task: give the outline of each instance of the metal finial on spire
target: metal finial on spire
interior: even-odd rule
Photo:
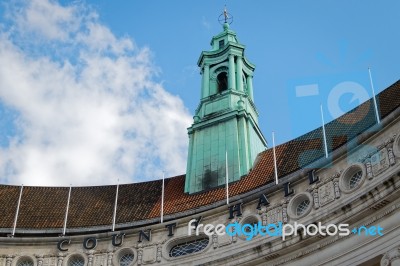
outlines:
[[[233,16],[229,13],[228,12],[226,6],[227,5],[225,5],[223,13],[221,13],[218,19],[219,23],[222,25],[227,24],[231,24],[233,21]]]

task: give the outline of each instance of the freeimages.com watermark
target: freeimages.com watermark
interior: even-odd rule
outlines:
[[[318,234],[322,236],[335,236],[333,235],[346,236],[352,234],[368,236],[383,236],[383,229],[380,225],[367,227],[365,226],[356,227],[351,230],[349,228],[349,224],[332,224],[322,225],[320,221],[316,224],[305,225],[295,222],[292,224],[284,224],[280,222],[276,224],[270,224],[264,225],[260,222],[253,224],[241,224],[236,222],[226,225],[222,224],[218,224],[215,226],[212,224],[198,224],[196,219],[192,219],[188,224],[188,236],[192,235],[193,230],[197,236],[202,232],[208,236],[212,236],[214,233],[220,236],[224,235],[235,236],[244,236],[246,240],[252,240],[256,235],[265,236],[280,236],[284,242],[288,236],[296,236],[300,234],[304,236],[314,236]]]

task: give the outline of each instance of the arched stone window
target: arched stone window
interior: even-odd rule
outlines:
[[[119,265],[122,266],[127,266],[132,265],[132,264],[134,260],[134,254],[132,253],[127,253],[123,255],[122,255],[119,260]]]
[[[259,219],[254,215],[249,215],[251,216],[244,217],[241,221],[241,226],[248,225],[252,226],[254,228],[255,225],[258,225]],[[251,230],[252,229],[248,226],[245,226],[244,230],[247,232],[250,232]]]
[[[362,172],[363,171],[359,170],[350,177],[348,186],[350,190],[351,189],[352,189],[358,186],[362,179]]]
[[[73,255],[75,256],[71,256],[68,261],[68,266],[83,266],[85,265],[85,261],[83,257],[79,255]]]
[[[365,179],[366,173],[366,171],[364,165],[359,163],[356,163],[347,168],[342,174],[339,180],[339,186],[342,192],[348,193],[352,192],[360,187],[363,183]]]
[[[209,238],[200,238],[198,239],[193,240],[186,242],[180,243],[172,247],[169,252],[169,256],[172,257],[178,257],[198,252],[206,248],[209,242]]]
[[[34,266],[34,263],[32,259],[28,257],[24,257],[20,259],[19,259],[16,265],[19,266]]]
[[[246,216],[242,218],[240,222],[242,233],[243,234],[238,235],[241,239],[246,240],[252,232],[256,232],[254,231],[260,220],[259,219],[257,216],[252,214],[253,215]],[[255,234],[254,237],[256,236]]]
[[[393,147],[393,151],[395,156],[400,157],[400,134],[398,133],[397,132],[397,136],[394,141]]]
[[[296,213],[294,213],[298,216],[302,216],[308,209],[310,204],[310,200],[309,199],[305,199],[303,200],[298,204],[296,208]]]
[[[227,74],[226,72],[222,72],[218,74],[217,79],[218,89],[218,93],[222,93],[220,92],[227,90],[228,87]]]
[[[132,248],[127,247],[125,248],[120,249],[114,254],[113,259],[113,265],[125,266],[129,266],[134,265],[137,259],[137,252],[136,250]]]
[[[290,201],[287,208],[288,214],[291,218],[295,219],[299,219],[306,216],[311,210],[312,209],[312,205],[313,199],[310,193],[306,192],[304,192],[294,196]]]

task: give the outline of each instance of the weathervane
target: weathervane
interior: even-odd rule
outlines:
[[[233,21],[233,16],[229,13],[227,12],[226,5],[223,12],[224,13],[221,13],[218,19],[218,20],[221,25],[226,24],[224,23],[231,24]]]

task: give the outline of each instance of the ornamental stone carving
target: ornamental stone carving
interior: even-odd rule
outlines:
[[[400,135],[397,135],[397,138],[396,136],[393,144],[393,152],[396,157],[400,157]]]
[[[372,167],[371,162],[368,161],[365,163],[367,175],[368,179],[372,179],[373,178]]]
[[[276,207],[268,211],[267,211],[266,215],[267,221],[266,219],[266,224],[276,224],[283,221],[283,216],[282,207],[280,206],[278,207]]]
[[[94,253],[92,249],[91,251],[90,251],[86,254],[88,254],[88,266],[92,266],[93,264],[93,260],[94,256],[93,253]]]
[[[65,254],[61,253],[58,253],[57,262],[57,266],[62,266],[64,258],[65,258]]]
[[[228,245],[230,245],[233,241],[233,237],[228,235],[229,234],[225,234],[225,235],[218,236],[218,247],[222,247]]]
[[[43,255],[36,255],[37,261],[37,266],[43,266],[43,263],[44,259]]]
[[[380,264],[382,266],[399,266],[400,264],[400,247],[398,247],[396,248],[391,250],[386,253],[382,258]]]
[[[374,176],[376,176],[384,171],[388,168],[389,168],[389,159],[388,152],[386,148],[383,148],[371,156],[371,162],[372,172]]]
[[[55,257],[44,257],[43,260],[42,266],[53,266],[58,264],[56,263],[57,259],[56,257]],[[38,262],[39,264],[39,261]]]
[[[14,256],[12,255],[10,255],[6,257],[6,266],[11,266],[11,264],[13,260]]]
[[[229,222],[234,223],[236,222],[239,223],[242,217],[238,217],[236,216]],[[237,234],[234,234],[232,237],[232,241],[233,243],[237,242]]]
[[[236,233],[233,237],[232,235],[232,242],[235,243],[237,242],[237,235]]]
[[[314,204],[314,208],[317,209],[320,207],[319,194],[318,190],[319,189],[315,188],[311,191],[311,193],[313,197]]]
[[[340,198],[339,180],[339,178],[334,178],[333,181],[335,196],[336,199]]]
[[[318,188],[318,196],[319,204],[321,207],[335,200],[335,191],[333,182],[329,182],[323,185]],[[315,200],[315,197],[314,198]]]
[[[287,205],[286,203],[282,205],[282,219],[283,223],[287,223],[288,221],[287,209]]]
[[[112,264],[113,255],[113,251],[108,251],[107,256],[107,266],[111,266]]]
[[[267,213],[265,212],[261,212],[263,213],[259,213],[261,217],[263,227],[264,226],[268,225],[267,224]]]
[[[393,150],[393,148],[388,148],[388,152],[389,162],[390,166],[393,166],[396,162],[395,163],[395,158]]]
[[[107,264],[107,254],[101,253],[97,254],[95,254],[93,258],[93,262],[92,265],[105,265],[106,262]]]
[[[157,246],[157,251],[156,260],[157,262],[161,262],[162,256],[162,245],[160,244],[158,245]]]
[[[139,249],[138,252],[138,265],[142,265],[143,261],[143,249]]]
[[[145,263],[152,263],[156,261],[156,255],[157,251],[155,246],[149,246],[151,247],[147,247],[143,248],[143,252],[142,261]]]
[[[212,239],[213,247],[214,249],[218,247],[218,237],[216,233],[214,232],[213,236],[212,234]]]
[[[232,237],[227,234],[218,236],[214,231],[214,234],[212,236],[212,241],[213,247],[214,249],[228,245],[232,243],[233,241],[233,237]]]

